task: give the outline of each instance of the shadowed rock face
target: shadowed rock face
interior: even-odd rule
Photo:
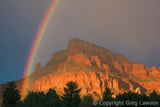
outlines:
[[[37,63],[35,68],[35,72],[39,72],[41,68],[41,64],[39,63]]]
[[[108,87],[110,88],[116,93],[132,90],[130,91],[134,91],[138,86],[142,92],[146,92],[148,90],[155,90],[160,91],[160,68],[152,67],[153,68],[148,67],[144,67],[144,65],[130,62],[127,58],[121,55],[112,52],[104,48],[95,45],[86,41],[81,40],[77,39],[71,39],[67,48],[67,49],[53,54],[50,60],[44,67],[41,67],[40,63],[38,63],[33,74],[31,74],[31,80],[29,90],[32,91],[46,91],[50,88],[54,87],[57,91],[59,93],[63,92],[63,88],[65,87],[66,83],[70,81],[74,81],[78,83],[79,87],[82,88],[81,94],[82,96],[86,94],[90,93],[96,98],[100,98],[105,88]],[[22,85],[24,79],[17,81],[18,88],[21,89]]]

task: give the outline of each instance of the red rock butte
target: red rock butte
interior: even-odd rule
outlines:
[[[143,93],[150,93],[153,89],[160,93],[160,68],[152,67],[146,67],[142,64],[134,63],[130,62],[127,58],[119,54],[114,53],[104,48],[85,41],[73,38],[69,42],[69,44],[66,50],[63,50],[53,54],[50,60],[45,66],[41,67],[41,64],[39,63],[36,65],[35,72],[30,75],[31,79],[30,81],[29,91],[46,91],[50,88],[55,88],[60,95],[63,91],[64,86],[65,87],[67,82],[72,81],[76,82],[82,90],[80,94],[82,96],[88,94],[92,94],[94,98],[101,98],[102,95],[106,87],[110,88],[115,94],[127,91],[134,91],[138,89]],[[16,82],[17,86],[21,91],[22,83],[27,77]],[[0,93],[4,91],[5,83],[0,86]]]

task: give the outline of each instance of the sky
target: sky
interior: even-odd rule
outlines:
[[[137,62],[146,66],[152,67],[153,66],[160,67],[160,47],[159,49],[160,43],[160,4],[160,0],[114,0],[61,0],[48,26],[43,39],[40,45],[38,52],[36,56],[36,61],[34,65],[39,61],[43,67],[50,58],[52,54],[58,51],[66,49],[68,44],[69,39],[74,38],[78,38],[101,46],[112,51],[113,52],[121,54],[127,57],[131,62]],[[1,0],[0,3],[0,83],[4,83],[8,81],[13,81],[17,80],[22,79],[24,72],[25,67],[31,47],[39,27],[43,19],[46,12],[49,7],[52,0],[12,0]]]

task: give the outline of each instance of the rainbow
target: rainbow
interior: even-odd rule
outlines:
[[[51,3],[51,4],[45,15],[45,16],[40,26],[39,27],[38,31],[34,39],[32,47],[30,50],[29,56],[27,61],[24,73],[24,77],[25,77],[22,88],[22,100],[28,92],[28,89],[30,81],[30,76],[29,76],[32,71],[33,67],[33,66],[35,62],[36,55],[39,48],[41,42],[44,36],[46,30],[50,21],[51,21],[53,14],[54,14],[57,7],[60,1],[61,0],[53,0]]]

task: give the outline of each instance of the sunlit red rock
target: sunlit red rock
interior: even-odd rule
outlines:
[[[109,72],[110,70],[109,66],[107,64],[103,64],[103,69],[104,67],[105,72]]]
[[[117,93],[127,91],[135,91],[138,86],[142,92],[146,92],[149,90],[155,90],[160,92],[160,68],[152,67],[146,67],[142,64],[135,63],[130,62],[127,58],[121,55],[112,52],[106,49],[88,42],[82,40],[76,39],[71,39],[68,46],[66,50],[63,50],[53,54],[51,58],[45,66],[41,67],[40,63],[37,64],[34,73],[30,75],[30,82],[29,91],[46,91],[50,88],[55,88],[59,94],[63,92],[63,88],[65,87],[67,82],[72,81],[76,81],[79,86],[82,90],[81,92],[81,96],[85,95],[89,93],[93,95],[96,98],[100,98],[106,87],[113,89],[111,90]],[[26,78],[16,81],[18,88],[22,91],[23,84]],[[3,90],[0,84],[0,94]]]
[[[77,82],[77,83],[82,90],[81,93],[82,96],[87,94],[90,93],[94,95],[94,96],[99,98],[102,94],[103,93],[102,91],[106,88],[104,87],[109,87],[115,89],[115,90],[119,90],[119,84],[117,79],[113,79],[113,77],[110,77],[104,73],[88,72],[73,72],[75,73],[71,73],[55,74],[56,75],[50,74],[48,75],[32,83],[31,82],[30,91],[45,91],[49,89],[49,88],[56,87],[54,88],[58,91],[63,91],[63,89],[65,86],[67,82],[72,81]],[[106,84],[111,84],[110,86]]]
[[[116,67],[116,71],[117,70],[122,73],[123,73],[123,69],[119,62],[117,61],[114,61],[113,63],[115,69]]]
[[[132,71],[129,73],[136,77],[142,79],[146,79],[147,77],[147,70],[146,72],[145,68],[143,64],[133,63],[132,66]]]

